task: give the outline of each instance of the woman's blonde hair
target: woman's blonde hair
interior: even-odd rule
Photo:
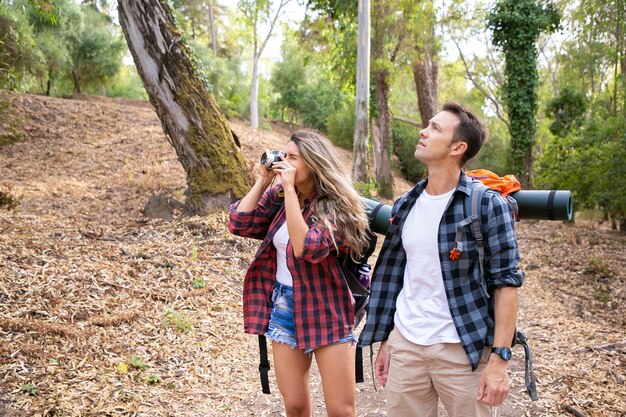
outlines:
[[[290,139],[298,148],[302,159],[311,170],[317,189],[318,196],[311,205],[312,213],[331,231],[331,235],[336,246],[333,228],[329,220],[333,221],[338,232],[345,241],[349,249],[350,256],[356,261],[361,258],[368,244],[369,221],[358,193],[353,187],[351,178],[345,163],[340,159],[338,154],[331,142],[320,133],[312,130],[304,129],[295,132]]]

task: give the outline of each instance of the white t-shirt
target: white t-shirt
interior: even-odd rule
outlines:
[[[460,341],[450,313],[440,264],[438,242],[438,231],[442,216],[454,190],[441,195],[431,196],[424,190],[409,213],[402,230],[402,240],[407,259],[404,275],[404,283],[396,304],[397,308],[394,318],[395,326],[405,338],[413,343],[426,346],[441,343],[459,343]]]
[[[287,286],[293,286],[293,278],[288,268],[286,255],[287,245],[289,241],[289,237],[287,225],[285,221],[274,236],[273,243],[277,250],[277,273],[276,277],[278,282]]]

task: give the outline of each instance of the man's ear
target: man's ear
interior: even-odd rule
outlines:
[[[452,154],[455,155],[462,155],[467,150],[468,146],[466,142],[460,141],[458,141],[453,144],[452,145]]]

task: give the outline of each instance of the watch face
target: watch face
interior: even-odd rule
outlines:
[[[502,359],[506,361],[510,360],[511,356],[512,356],[511,351],[509,348],[504,347],[502,348],[493,348],[492,352],[499,355]]]
[[[510,349],[506,348],[503,348],[500,353],[500,355],[503,359],[508,361],[511,357],[511,353]]]

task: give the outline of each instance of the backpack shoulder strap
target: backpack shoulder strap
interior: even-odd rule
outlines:
[[[479,257],[479,265],[484,289],[487,294],[486,287],[486,282],[484,260],[485,260],[484,247],[485,243],[482,231],[482,218],[481,214],[482,202],[482,198],[488,187],[479,181],[472,181],[472,189],[471,198],[465,200],[466,204],[466,212],[472,220],[471,225],[475,240]]]
[[[270,365],[268,357],[267,343],[266,339],[264,335],[258,335],[260,358],[259,370],[262,388],[262,392],[265,394],[270,394],[269,378],[268,374],[270,369]]]
[[[484,236],[482,232],[481,211],[481,204],[482,198],[488,187],[479,181],[472,181],[471,184],[472,189],[469,198],[465,198],[464,203],[464,211],[467,217],[458,223],[456,227],[455,242],[455,247],[450,251],[450,260],[457,260],[460,256],[463,250],[462,236],[466,226],[470,226],[473,235],[475,240],[479,258],[478,260],[481,274],[481,284],[488,298],[489,296],[487,289],[484,265]]]

